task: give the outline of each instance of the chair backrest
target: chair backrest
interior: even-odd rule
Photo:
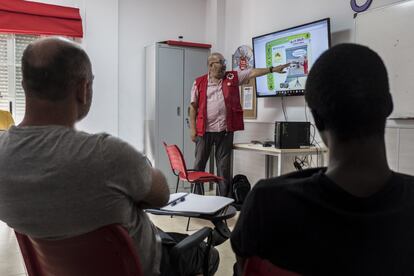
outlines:
[[[170,163],[171,167],[174,173],[180,173],[186,178],[188,178],[187,169],[184,158],[181,151],[180,150],[177,145],[167,145],[164,141],[163,143],[168,156]]]
[[[243,274],[246,276],[299,276],[301,275],[278,267],[274,265],[268,261],[263,259],[261,259],[258,257],[252,257],[248,259],[247,258]]]
[[[61,240],[45,240],[32,238],[20,233],[15,232],[29,276],[99,276],[106,275],[129,276],[143,276],[137,251],[134,246],[132,238],[128,234],[122,226],[114,224],[103,227],[91,232],[78,236]]]

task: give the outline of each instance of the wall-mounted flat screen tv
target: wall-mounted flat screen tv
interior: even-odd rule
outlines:
[[[263,35],[252,38],[255,68],[273,67],[287,63],[291,63],[289,67],[285,69],[287,73],[283,74],[274,73],[256,78],[256,92],[258,97],[293,96],[304,95],[306,80],[311,67],[318,57],[326,50],[330,47],[330,19],[327,18],[317,21]]]

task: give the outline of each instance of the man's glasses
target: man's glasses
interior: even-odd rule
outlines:
[[[226,59],[222,60],[211,62],[211,65],[216,63],[219,64],[223,65],[223,66],[227,65],[227,61],[225,60]]]

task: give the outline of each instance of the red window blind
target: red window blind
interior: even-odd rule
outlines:
[[[41,3],[19,0],[0,0],[0,32],[6,33],[25,34],[50,35],[63,35],[73,37],[83,37],[82,20],[80,16],[79,9]]]

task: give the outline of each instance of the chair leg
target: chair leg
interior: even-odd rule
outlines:
[[[196,182],[191,184],[192,185],[191,188],[191,193],[197,193],[195,194],[205,195],[203,183],[201,182]]]
[[[189,216],[187,224],[186,231],[189,231],[190,218]]]
[[[200,189],[202,195],[205,195],[204,184],[205,183],[199,183]]]
[[[178,175],[177,180],[176,187],[176,191],[175,191],[177,194],[178,190],[179,182],[180,180]]]
[[[191,187],[190,193],[194,193],[195,189],[195,185],[197,185],[197,183],[190,183]],[[186,231],[189,231],[190,218],[188,218],[186,229]]]
[[[216,182],[216,187],[217,193],[220,197],[221,196],[220,185],[219,187],[219,182]]]

